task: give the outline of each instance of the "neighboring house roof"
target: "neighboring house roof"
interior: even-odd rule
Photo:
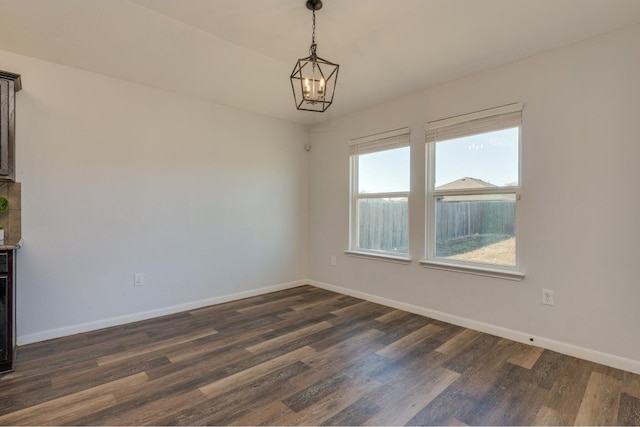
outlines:
[[[447,190],[466,189],[477,188],[496,187],[496,185],[490,183],[476,178],[468,177],[464,177],[440,186],[436,187],[437,190]]]

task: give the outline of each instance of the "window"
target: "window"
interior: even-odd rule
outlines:
[[[520,152],[522,104],[513,104],[493,109],[428,123],[426,136],[427,148],[427,258],[424,262],[459,267],[517,271],[519,266],[517,247],[517,202],[520,192]]]
[[[410,183],[410,131],[408,127],[357,139],[350,141],[351,194],[350,213],[350,251],[404,258],[408,256],[409,227],[408,216],[408,206]]]

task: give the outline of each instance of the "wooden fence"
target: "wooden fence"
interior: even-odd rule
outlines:
[[[495,234],[513,236],[515,227],[515,203],[511,201],[485,201],[481,202],[449,202],[436,204],[436,241],[440,242],[471,235]],[[408,205],[406,201],[377,199],[360,199],[359,204],[359,248],[392,252],[407,253],[409,236],[408,223]]]
[[[436,241],[440,242],[471,235],[477,235],[496,234],[513,236],[515,228],[515,203],[511,201],[484,201],[480,202],[456,202],[436,203]]]
[[[389,252],[408,253],[408,205],[407,201],[376,199],[361,199],[359,202],[359,248],[385,251]]]

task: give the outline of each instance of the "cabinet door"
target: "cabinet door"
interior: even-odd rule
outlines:
[[[15,175],[15,92],[21,90],[21,80],[20,75],[11,73],[4,71],[0,71],[0,180],[9,180],[13,182]]]
[[[10,109],[10,103],[13,99],[12,96],[10,100],[9,80],[0,79],[0,176],[9,176],[9,127]]]
[[[13,370],[15,350],[15,316],[14,314],[15,294],[13,287],[12,275],[14,270],[13,264],[14,260],[13,251],[8,251],[4,250],[0,252],[0,373],[7,372]]]
[[[7,178],[13,180],[13,166],[15,128],[15,82],[12,80],[0,79],[0,178]]]
[[[9,308],[9,301],[8,282],[6,276],[0,276],[0,362],[3,362],[7,361],[10,354],[10,346],[11,344],[9,340],[10,336],[9,325],[10,327]]]

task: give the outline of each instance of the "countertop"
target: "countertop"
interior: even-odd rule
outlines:
[[[17,249],[21,247],[23,243],[23,239],[21,239],[17,242],[6,241],[6,243],[2,245],[0,245],[0,250],[13,250]]]

